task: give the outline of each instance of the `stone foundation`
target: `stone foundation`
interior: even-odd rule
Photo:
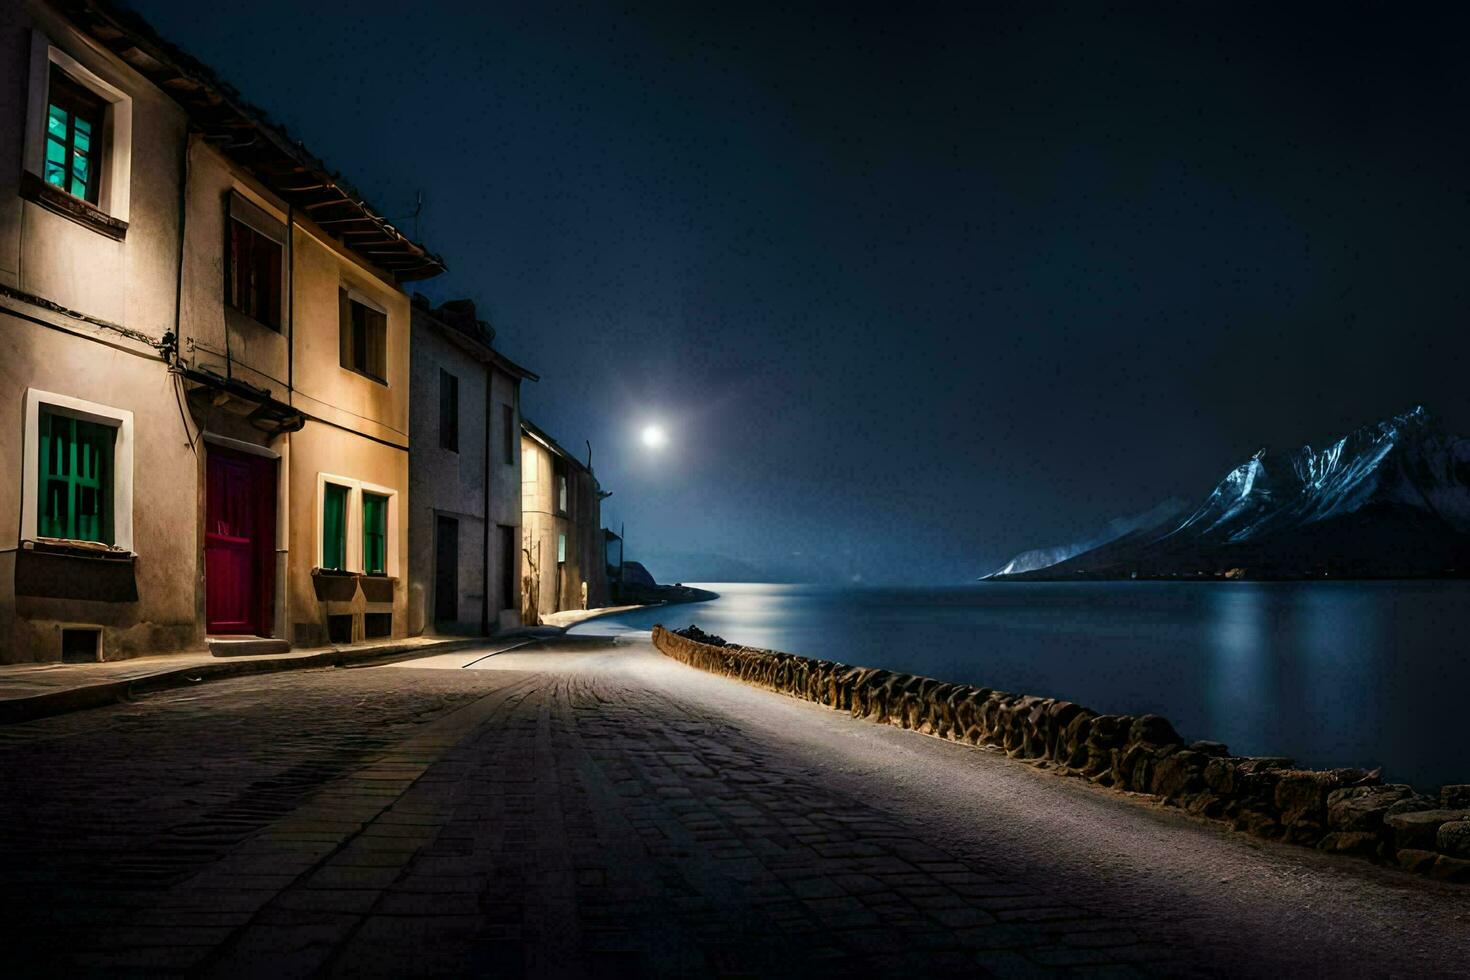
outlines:
[[[1371,858],[1447,881],[1470,882],[1470,786],[1445,786],[1437,797],[1420,794],[1408,785],[1382,783],[1379,770],[1341,769],[1318,771],[1299,769],[1290,758],[1231,757],[1225,745],[1214,742],[1185,743],[1168,720],[1156,715],[1103,715],[1071,702],[978,687],[729,644],[692,628],[677,633],[657,625],[653,630],[653,644],[664,654],[685,664],[870,720],[957,742],[1000,747],[1011,757],[1104,786],[1152,796],[1165,803],[1258,836]]]

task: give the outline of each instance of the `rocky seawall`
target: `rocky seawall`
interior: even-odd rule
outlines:
[[[849,713],[853,716],[962,743],[1000,747],[1012,758],[1119,790],[1150,795],[1165,803],[1254,835],[1369,858],[1446,881],[1470,883],[1470,785],[1444,786],[1437,795],[1426,795],[1405,784],[1385,784],[1378,769],[1305,770],[1288,758],[1231,756],[1223,743],[1198,741],[1186,744],[1168,720],[1158,715],[1103,715],[1071,702],[995,690],[731,644],[693,628],[676,632],[655,625],[652,642],[664,655],[697,668]]]

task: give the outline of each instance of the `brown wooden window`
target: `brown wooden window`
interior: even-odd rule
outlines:
[[[273,329],[279,330],[281,325],[282,295],[282,249],[281,244],[232,215],[229,221],[229,249],[226,291],[227,301],[231,307]]]
[[[386,343],[387,319],[384,313],[354,299],[346,289],[339,289],[340,337],[340,362],[342,367],[363,375],[381,384],[386,384]]]
[[[103,121],[106,106],[103,100],[53,64],[50,74],[44,171],[44,181],[94,205],[99,201],[102,158]]]

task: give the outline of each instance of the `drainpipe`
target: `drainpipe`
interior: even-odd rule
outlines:
[[[187,210],[187,188],[190,165],[192,126],[186,124],[181,159],[181,175],[179,197],[177,262],[176,269],[175,322],[171,368],[176,366],[181,342],[181,314],[183,267],[185,252],[186,218]]]
[[[490,548],[491,488],[490,473],[491,422],[490,415],[493,387],[493,370],[487,362],[485,369],[486,381],[484,410],[482,414],[484,437],[484,451],[482,463],[482,473],[484,501],[482,527],[482,595],[480,633],[485,636],[489,636]]]

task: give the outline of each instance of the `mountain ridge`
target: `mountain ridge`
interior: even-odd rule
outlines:
[[[1458,577],[1470,574],[1470,440],[1450,435],[1422,405],[1385,420],[1361,426],[1319,451],[1308,445],[1274,454],[1265,448],[1228,472],[1199,506],[1181,521],[1102,542],[1044,566],[999,572],[988,578],[999,581],[1152,578]]]

